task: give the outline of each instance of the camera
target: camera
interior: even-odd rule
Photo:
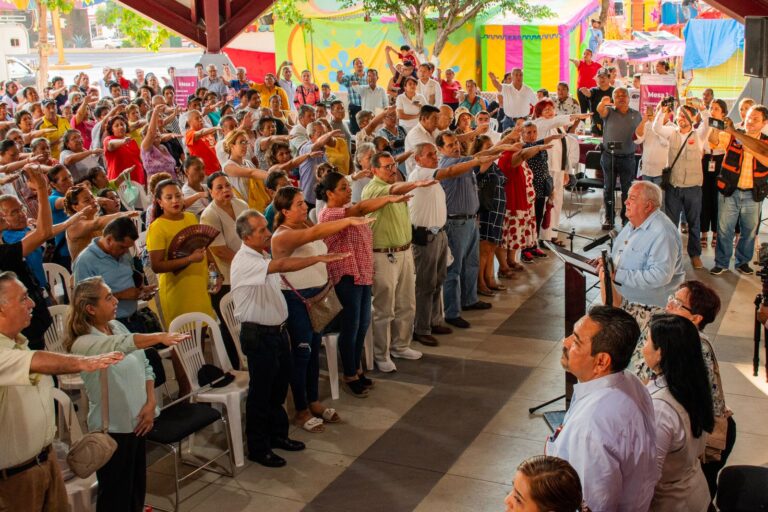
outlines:
[[[714,118],[709,118],[708,124],[712,127],[722,131],[726,130],[725,129],[725,123],[723,120],[719,120]]]
[[[662,106],[667,108],[671,110],[674,110],[676,101],[675,97],[671,96],[666,96],[660,103]]]

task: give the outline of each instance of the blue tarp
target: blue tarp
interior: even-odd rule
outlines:
[[[683,70],[707,68],[719,65],[727,61],[744,43],[744,25],[735,20],[720,19],[716,20],[702,19],[692,19],[686,25],[683,32],[686,43],[686,48],[683,63]]]

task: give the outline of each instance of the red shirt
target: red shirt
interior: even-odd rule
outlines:
[[[461,88],[461,84],[455,79],[451,85],[445,80],[441,80],[440,82],[442,93],[444,103],[458,103],[457,93]]]
[[[70,120],[70,124],[72,128],[77,130],[80,132],[83,139],[83,147],[87,150],[91,148],[92,140],[92,130],[96,122],[89,120],[87,120],[80,124],[76,124],[76,117],[74,114]]]
[[[316,105],[320,99],[320,92],[316,84],[312,84],[306,88],[303,84],[298,86],[297,85],[294,95],[294,102],[297,108],[303,104]]]
[[[200,137],[195,141],[195,130],[189,129],[185,135],[185,141],[190,154],[203,159],[205,174],[210,175],[222,169],[216,154],[214,147],[211,143],[210,137]]]
[[[136,166],[131,173],[131,180],[142,185],[146,184],[146,178],[145,173],[140,156],[140,149],[135,140],[131,139],[127,142],[116,149],[111,151],[108,149],[110,140],[122,140],[112,136],[107,136],[104,140],[103,146],[105,151],[104,156],[107,167],[108,180],[116,179],[122,171],[131,166]]]
[[[577,67],[578,78],[577,79],[577,88],[587,87],[586,88],[596,87],[597,85],[595,78],[597,73],[602,67],[598,62],[593,61],[589,64],[582,60]]]

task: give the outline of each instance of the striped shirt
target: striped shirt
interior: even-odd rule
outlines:
[[[361,105],[361,98],[358,92],[355,91],[351,86],[351,82],[357,82],[358,85],[363,86],[368,85],[367,78],[367,74],[365,73],[361,76],[358,75],[354,74],[345,75],[339,83],[347,88],[349,100],[349,104],[359,106]]]

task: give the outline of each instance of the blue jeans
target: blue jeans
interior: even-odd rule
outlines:
[[[680,220],[682,211],[685,215],[689,226],[688,233],[687,252],[690,257],[701,256],[701,247],[700,243],[701,239],[700,224],[702,192],[702,186],[695,186],[693,187],[670,187],[666,192],[664,197],[665,211],[670,220],[677,226]]]
[[[340,329],[338,341],[338,349],[341,355],[343,369],[345,377],[355,377],[360,366],[366,336],[371,320],[371,309],[372,285],[355,285],[353,276],[345,275],[335,286],[335,290],[343,309],[339,317],[340,321]]]
[[[288,329],[290,337],[293,362],[290,383],[295,409],[301,411],[308,409],[310,403],[318,401],[319,359],[319,352],[322,340],[321,334],[314,332],[306,306],[292,290],[283,290],[288,308]],[[304,298],[311,298],[322,291],[324,287],[314,287],[298,290]]]
[[[735,266],[737,267],[750,262],[754,253],[755,239],[758,227],[761,202],[754,202],[751,190],[737,190],[729,197],[720,195],[718,205],[718,232],[715,263],[717,267],[728,269],[733,251],[733,240],[735,228],[738,222],[740,229],[740,237],[736,249]]]
[[[475,217],[464,220],[457,220],[448,219],[446,226],[449,246],[454,259],[452,264],[448,267],[447,274],[443,287],[444,298],[445,318],[450,319],[458,318],[461,314],[461,307],[477,303],[477,281],[479,269],[479,233]]]
[[[614,221],[609,212],[612,210],[614,218],[616,213],[615,196],[615,187],[608,188],[610,183],[615,184],[616,176],[618,176],[620,182],[621,196],[621,203],[620,214],[623,223],[626,223],[627,219],[625,213],[625,203],[628,197],[628,192],[636,173],[636,160],[634,154],[630,155],[614,155],[612,159],[610,152],[602,151],[600,163],[603,171],[604,190],[603,191],[607,223],[613,225]],[[613,159],[613,167],[610,165]],[[608,208],[610,204],[613,208]]]

